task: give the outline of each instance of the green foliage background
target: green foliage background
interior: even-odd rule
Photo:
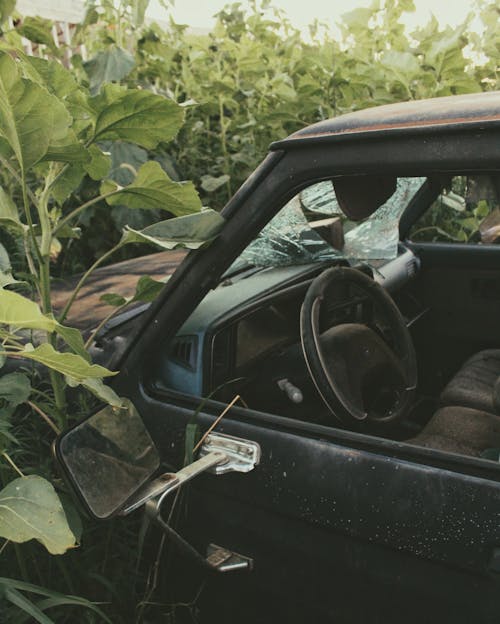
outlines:
[[[156,159],[173,179],[190,179],[195,183],[204,204],[219,210],[264,157],[270,143],[310,123],[358,109],[398,101],[498,89],[500,40],[498,4],[491,0],[477,0],[466,20],[458,28],[441,27],[435,19],[409,33],[404,29],[400,19],[414,8],[412,0],[375,0],[369,7],[358,8],[344,15],[340,24],[340,36],[335,36],[326,25],[313,21],[306,37],[290,23],[285,13],[267,1],[229,4],[218,14],[215,27],[207,36],[196,36],[170,19],[168,29],[143,20],[147,0],[93,0],[72,42],[71,68],[79,81],[96,93],[105,82],[118,82],[163,94],[185,107],[186,122],[173,143],[159,146],[154,152],[125,142],[109,147],[112,160],[112,175],[120,185],[131,182],[135,170],[148,159]],[[91,225],[91,234],[67,243],[54,268],[58,274],[73,273],[85,267],[118,240],[124,223],[139,229],[157,220],[159,215],[98,204],[81,216],[83,225]],[[36,30],[25,20],[6,38],[38,32],[37,41],[48,41],[50,24],[38,20]],[[88,175],[71,201],[86,201],[97,194],[97,186]],[[44,46],[45,53],[64,59],[64,49]],[[78,52],[83,43],[91,59],[84,62]],[[484,31],[470,28],[474,17]],[[132,252],[124,249],[121,258]]]
[[[123,127],[117,136],[108,126],[95,127],[92,158],[85,171],[69,166],[45,205],[54,223],[74,214],[73,226],[81,226],[82,234],[60,238],[50,267],[53,277],[74,273],[106,258],[115,245],[114,261],[144,250],[133,246],[147,241],[153,231],[145,228],[165,217],[161,194],[144,194],[138,203],[136,193],[118,192],[123,185],[139,185],[146,173],[150,189],[167,173],[172,180],[193,180],[204,205],[219,210],[263,158],[270,143],[310,123],[366,107],[403,100],[499,89],[500,32],[498,28],[500,10],[494,0],[479,0],[462,26],[441,28],[434,19],[409,34],[400,23],[404,13],[413,10],[413,0],[382,0],[344,14],[337,37],[324,24],[312,22],[307,38],[289,22],[285,14],[267,2],[233,3],[219,13],[214,29],[207,36],[196,36],[171,20],[167,29],[143,20],[148,0],[93,0],[83,23],[78,26],[69,49],[54,45],[49,20],[16,16],[11,29],[5,19],[14,9],[13,0],[0,0],[1,48],[23,50],[22,36],[32,41],[40,54],[68,66],[75,79],[75,93],[88,89],[105,108],[118,93],[112,83],[141,89],[145,94],[130,96],[141,100],[154,92],[182,107],[170,107],[170,115],[185,115],[185,123],[174,137],[166,129],[162,142],[149,141],[145,118],[140,141],[129,140]],[[39,606],[51,601],[51,616],[58,622],[73,621],[76,608],[79,622],[100,621],[100,612],[81,609],[82,603],[71,602],[70,595],[78,594],[97,602],[113,622],[173,621],[178,597],[171,594],[172,578],[158,571],[159,554],[154,537],[144,552],[138,517],[97,526],[86,522],[80,546],[61,557],[50,557],[37,542],[3,545],[2,562],[9,575],[23,581],[0,579],[0,610],[8,596],[8,615],[14,623],[30,621],[27,610],[13,608],[12,596],[18,601],[37,594],[29,582],[51,588],[38,601]],[[45,424],[25,408],[2,399],[0,410],[14,416],[12,429],[0,433],[16,438],[15,460],[26,474],[51,474],[50,441]],[[0,240],[9,251],[15,276],[27,275],[26,256],[18,238],[4,228]],[[0,195],[0,205],[23,204],[21,185],[4,167],[0,176],[5,195]],[[31,374],[37,405],[49,412],[52,399],[47,382]],[[35,190],[47,172],[42,166],[26,170],[26,183]],[[44,78],[58,98],[67,101],[71,94],[58,92],[58,72]],[[12,467],[2,462],[0,476],[4,484],[12,482]],[[73,405],[75,419],[89,408],[86,401],[81,399]],[[155,239],[168,249],[169,233],[154,231]],[[484,26],[481,34],[471,30],[473,16]],[[70,103],[78,127],[78,98]],[[195,614],[196,606],[187,601],[182,610]],[[112,201],[99,200],[99,195],[115,192]],[[127,241],[134,244],[120,245],[125,225]],[[102,182],[110,160],[109,180]],[[80,55],[83,44],[87,52],[87,61]],[[150,209],[138,210],[142,201]],[[78,538],[82,529],[72,527]]]

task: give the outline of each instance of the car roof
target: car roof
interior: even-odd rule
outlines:
[[[411,101],[374,107],[346,114],[316,123],[294,133],[284,140],[274,142],[271,146],[271,150],[285,150],[321,142],[329,142],[374,137],[389,134],[412,134],[424,132],[452,132],[458,129],[489,125],[500,125],[500,91],[478,93]]]

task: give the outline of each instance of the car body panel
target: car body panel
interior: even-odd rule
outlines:
[[[236,407],[218,424],[218,431],[258,442],[262,450],[262,463],[249,475],[204,476],[192,484],[181,528],[201,551],[212,541],[254,559],[254,571],[231,578],[205,579],[209,588],[203,599],[205,621],[301,622],[308,617],[315,621],[362,622],[496,622],[500,617],[500,588],[497,559],[500,546],[500,466],[493,462],[427,449],[363,432],[316,424],[313,413],[301,420]],[[339,175],[384,174],[419,176],[459,171],[487,171],[500,169],[500,93],[402,104],[355,113],[308,128],[273,146],[274,151],[222,211],[227,221],[218,239],[206,248],[188,254],[151,307],[130,328],[115,325],[113,332],[127,336],[127,344],[112,360],[121,372],[113,381],[115,389],[135,402],[167,465],[179,468],[184,460],[186,427],[196,420],[202,431],[214,423],[224,407],[218,402],[194,398],[163,387],[158,377],[158,350],[167,345],[242,250],[288,200],[307,185]],[[482,248],[476,253],[492,259],[495,251]]]

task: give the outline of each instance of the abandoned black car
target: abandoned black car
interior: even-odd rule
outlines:
[[[114,318],[95,340],[95,357],[120,371],[113,386],[130,401],[127,435],[133,439],[135,462],[127,470],[108,467],[101,458],[96,464],[109,481],[84,474],[82,447],[99,446],[113,428],[109,409],[74,428],[59,441],[58,456],[91,514],[103,518],[145,505],[173,540],[187,579],[207,579],[199,601],[203,621],[288,622],[499,622],[500,615],[500,260],[500,217],[500,91],[384,106],[350,114],[316,124],[272,145],[270,154],[223,210],[224,225],[211,245],[188,253],[155,303]],[[185,512],[175,532],[160,511],[167,493],[201,472],[192,482]],[[199,459],[183,469],[186,439],[195,423],[204,432],[223,414],[214,431],[201,441]]]

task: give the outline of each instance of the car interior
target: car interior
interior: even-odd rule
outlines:
[[[242,405],[254,411],[354,431],[441,451],[499,462],[500,448],[500,245],[500,172],[459,172],[408,177],[378,176],[347,176],[319,182],[303,190],[286,204],[232,264],[216,288],[209,292],[163,351],[156,369],[155,385],[180,393],[227,403],[239,394]]]

